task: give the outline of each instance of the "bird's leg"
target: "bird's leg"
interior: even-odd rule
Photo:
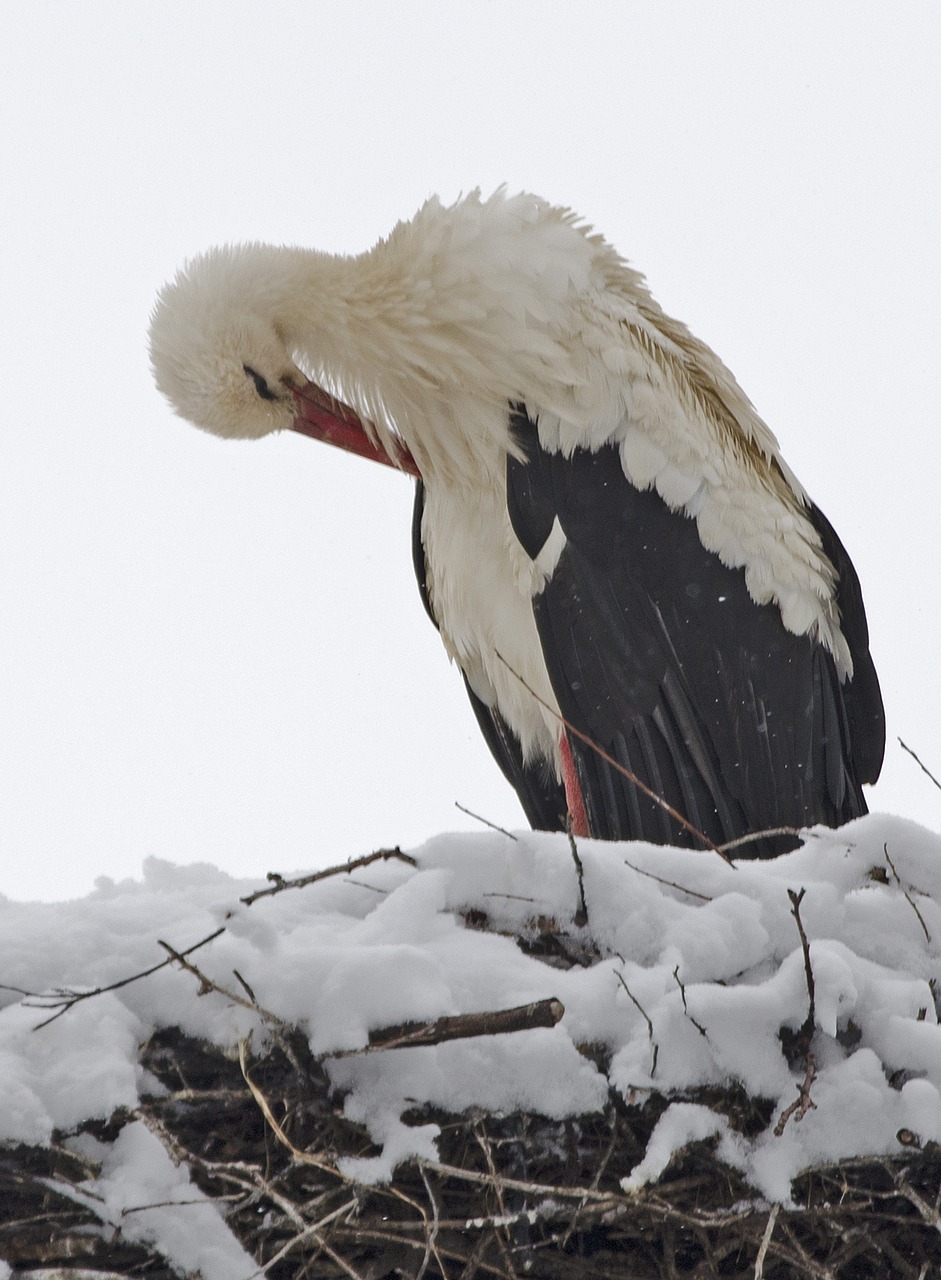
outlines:
[[[565,792],[571,833],[576,836],[589,837],[591,836],[585,804],[568,735],[563,729],[559,743],[561,756],[563,781]]]

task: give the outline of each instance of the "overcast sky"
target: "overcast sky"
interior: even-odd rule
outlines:
[[[467,3],[7,3],[0,49],[0,172],[4,188],[0,291],[0,893],[55,899],[86,892],[98,876],[137,876],[144,856],[209,861],[238,874],[312,866],[472,824],[455,800],[503,825],[523,826],[522,814],[478,735],[461,686],[421,608],[409,561],[410,484],[397,474],[289,435],[254,443],[222,443],[175,419],[152,387],[146,352],[147,317],[157,290],[186,257],[219,242],[258,239],[356,253],[415,211],[428,195],[508,184],[575,207],[647,275],[657,299],[721,354],[781,441],[785,455],[850,550],[863,585],[890,725],[887,763],[870,805],[941,827],[941,796],[896,742],[898,734],[941,776],[938,440],[941,349],[941,5],[925,3],[582,2]]]

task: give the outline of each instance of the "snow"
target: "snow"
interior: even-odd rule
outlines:
[[[257,1264],[236,1242],[211,1202],[191,1183],[185,1167],[175,1165],[157,1137],[140,1121],[126,1125],[110,1147],[84,1136],[72,1144],[85,1155],[104,1159],[100,1176],[75,1193],[78,1200],[94,1198],[97,1215],[119,1230],[127,1241],[155,1244],[185,1275],[201,1275],[204,1280],[244,1280],[257,1274]]]
[[[304,1028],[317,1055],[363,1048],[371,1030],[398,1023],[507,1008],[555,997],[566,1007],[556,1027],[376,1053],[326,1057],[327,1070],[350,1118],[365,1125],[381,1154],[343,1164],[343,1172],[365,1182],[387,1179],[410,1156],[436,1159],[436,1125],[406,1125],[402,1113],[424,1103],[456,1112],[481,1105],[497,1111],[530,1110],[555,1118],[602,1109],[612,1088],[637,1105],[653,1090],[673,1096],[624,1190],[656,1180],[685,1143],[715,1136],[719,1154],[769,1200],[788,1203],[792,1178],[814,1164],[856,1156],[901,1153],[898,1131],[908,1129],[922,1143],[941,1140],[941,1034],[935,996],[941,976],[941,837],[900,818],[872,815],[836,832],[815,828],[798,850],[775,860],[728,865],[709,852],[579,841],[589,926],[576,929],[577,879],[567,838],[526,832],[441,835],[412,852],[416,865],[393,859],[243,904],[262,880],[238,880],[205,863],[184,867],[150,859],[140,880],[104,880],[84,899],[53,904],[0,901],[0,1141],[49,1143],[55,1134],[84,1151],[92,1139],[73,1135],[82,1122],[133,1106],[155,1083],[138,1064],[138,1048],[157,1027],[172,1025],[226,1047],[266,1033],[261,1017],[216,992],[201,995],[195,977],[173,965],[77,1004],[48,1026],[33,993],[94,989],[130,977],[167,959],[161,939],[179,952],[222,930],[191,957],[210,979],[233,990],[237,968],[263,1008]],[[109,1148],[95,1143],[103,1172],[84,1190],[103,1199],[113,1220],[157,1244],[178,1269],[211,1277],[251,1275],[252,1265],[211,1206],[143,1124],[132,1121]],[[768,1129],[749,1139],[733,1131],[723,1117],[684,1096],[698,1086],[735,1083],[775,1104]],[[815,986],[815,1065],[808,1109],[785,1117],[805,1080],[804,1062],[787,1063],[778,1031],[798,1032],[809,1012],[805,958],[789,893],[798,894]],[[594,963],[559,969],[520,949],[515,934],[532,932],[536,920],[558,921],[574,949],[598,951]],[[487,914],[487,930],[467,926],[467,911]]]

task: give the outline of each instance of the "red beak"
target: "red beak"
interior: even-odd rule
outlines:
[[[294,391],[296,415],[292,424],[293,430],[372,460],[401,470],[417,478],[421,478],[419,470],[412,456],[404,446],[399,446],[396,458],[389,456],[386,451],[372,441],[358,415],[348,406],[330,396],[313,381]]]

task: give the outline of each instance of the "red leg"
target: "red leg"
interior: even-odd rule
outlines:
[[[586,809],[569,740],[567,734],[563,731],[560,741],[563,780],[567,803],[571,831],[573,835],[587,837],[591,836]]]

